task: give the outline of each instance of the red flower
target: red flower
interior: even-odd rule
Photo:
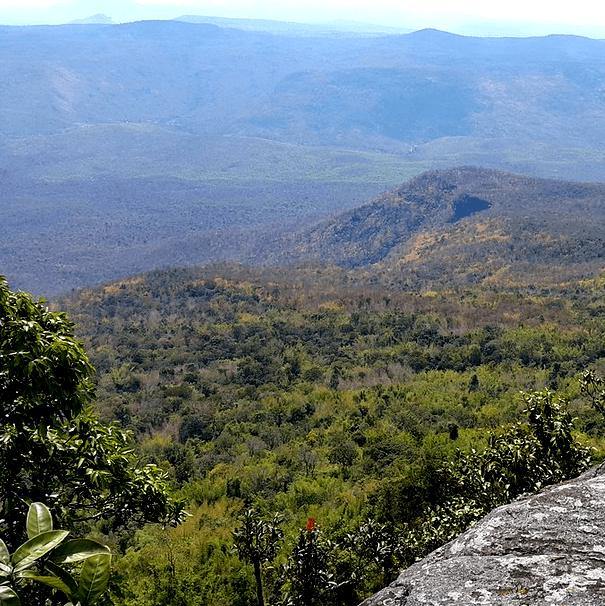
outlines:
[[[307,530],[310,531],[312,531],[315,525],[315,519],[313,518],[309,518],[307,526]]]

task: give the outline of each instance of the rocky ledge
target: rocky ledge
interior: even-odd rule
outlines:
[[[473,527],[403,572],[394,583],[363,602],[361,606],[442,606],[499,605],[560,606],[605,606],[605,464],[592,469],[575,479],[549,487],[537,493],[496,509]]]

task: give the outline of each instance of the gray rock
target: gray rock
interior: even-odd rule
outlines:
[[[534,495],[520,498],[514,502],[496,509],[473,527],[403,572],[394,583],[363,602],[361,606],[450,606],[484,605],[605,606],[605,465],[590,470],[577,478],[545,489]]]

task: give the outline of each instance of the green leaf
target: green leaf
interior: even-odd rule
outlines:
[[[12,556],[12,562],[15,572],[20,572],[29,566],[34,562],[58,546],[68,535],[68,531],[57,530],[55,531],[48,531],[40,534],[29,540],[18,548]]]
[[[72,595],[71,588],[67,585],[59,578],[55,576],[42,575],[38,575],[32,571],[28,571],[26,570],[19,574],[19,578],[24,578],[42,583],[54,589],[56,589],[64,593],[70,599]]]
[[[0,563],[5,565],[10,566],[11,562],[10,555],[5,543],[0,539]]]
[[[18,596],[15,591],[10,588],[6,586],[0,586],[0,604],[3,606],[22,606]]]
[[[29,539],[33,538],[41,533],[53,530],[53,524],[50,512],[44,504],[37,502],[31,504],[27,516],[26,526],[27,530],[27,534]]]
[[[64,592],[70,600],[77,590],[77,582],[70,573],[66,570],[53,563],[54,562],[46,561],[45,564],[45,570],[49,572],[60,579],[63,583],[69,589],[69,593]]]
[[[110,555],[109,548],[95,541],[88,539],[73,539],[60,544],[50,555],[51,561],[58,563],[69,563],[83,560],[96,555]]]
[[[88,558],[84,563],[80,575],[79,587],[74,597],[82,606],[91,606],[103,594],[106,589],[110,574],[110,563],[111,559],[110,555],[98,555]]]

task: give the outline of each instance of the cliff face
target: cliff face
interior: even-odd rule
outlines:
[[[605,600],[605,465],[592,469],[573,480],[547,488],[536,494],[496,509],[475,526],[403,572],[393,584],[363,602],[361,606],[447,606],[451,605],[466,606],[482,604],[493,606],[520,604],[531,606],[603,606]]]

